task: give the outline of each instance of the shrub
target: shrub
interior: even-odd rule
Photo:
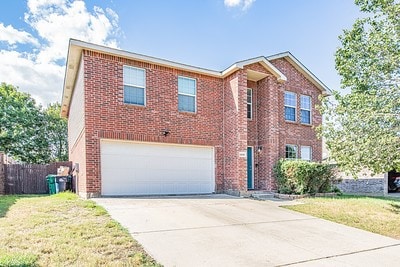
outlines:
[[[330,165],[319,163],[303,161],[304,160],[289,160],[281,159],[274,165],[274,171],[279,193],[290,194],[310,194],[330,192],[333,190],[332,186],[334,178],[333,167]]]

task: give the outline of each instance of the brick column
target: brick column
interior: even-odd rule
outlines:
[[[219,191],[227,193],[240,195],[242,192],[247,191],[247,158],[242,156],[243,152],[246,157],[247,145],[247,119],[246,115],[247,109],[247,104],[246,100],[247,96],[247,74],[244,70],[240,70],[225,78],[224,85],[224,103],[223,136],[224,176],[222,186]]]
[[[4,195],[5,193],[5,174],[4,153],[0,152],[0,195]]]

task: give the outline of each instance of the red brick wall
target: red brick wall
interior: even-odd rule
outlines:
[[[315,106],[320,105],[319,96],[321,91],[287,61],[284,59],[278,59],[271,62],[279,69],[279,70],[285,74],[288,80],[282,87],[279,98],[279,106],[281,110],[280,113],[282,114],[279,119],[280,131],[280,157],[285,157],[285,144],[293,144],[298,146],[300,157],[300,146],[312,146],[312,155],[313,161],[322,161],[322,140],[317,138],[315,127],[322,124],[322,117]],[[296,116],[297,120],[296,122],[286,122],[284,118],[284,90],[296,93],[297,97],[297,112]],[[300,95],[306,95],[311,96],[312,106],[312,125],[305,125],[300,123]]]
[[[101,192],[100,171],[100,138],[106,138],[169,143],[204,145],[216,147],[216,178],[217,184],[221,184],[222,174],[222,109],[222,79],[210,77],[193,73],[183,72],[178,70],[88,51],[84,51],[85,94],[86,147],[90,156],[87,160],[87,192]],[[146,107],[123,104],[123,64],[146,69]],[[178,112],[178,92],[177,83],[178,75],[194,78],[197,80],[197,110],[196,114],[190,113]],[[169,129],[171,134],[165,138],[160,131],[165,128]]]
[[[223,139],[224,171],[224,176],[222,182],[216,187],[222,190],[237,190],[239,187],[238,180],[239,172],[237,163],[239,159],[238,151],[239,147],[238,140],[238,115],[239,83],[239,76],[236,72],[235,74],[228,77],[224,80],[223,97]]]
[[[247,75],[244,70],[240,70],[229,76],[224,79],[224,100],[223,98],[224,105],[223,132],[224,166],[224,177],[220,189],[223,191],[245,191],[247,188],[247,162],[245,157],[239,157],[239,152],[246,153],[247,147],[247,120],[246,116],[247,106]]]
[[[83,55],[84,66],[85,104],[85,133],[83,137],[86,142],[86,184],[80,184],[87,195],[95,195],[101,193],[100,138],[213,146],[215,150],[216,177],[216,190],[220,192],[225,191],[247,191],[247,161],[245,157],[239,157],[239,152],[246,152],[247,146],[262,147],[262,152],[254,154],[255,189],[272,190],[276,188],[272,171],[272,167],[280,157],[284,157],[285,144],[312,145],[314,160],[321,160],[322,146],[321,141],[317,140],[313,127],[284,121],[284,90],[298,93],[312,96],[313,113],[313,125],[320,125],[322,117],[314,108],[318,101],[319,90],[284,59],[276,60],[272,63],[287,76],[288,80],[285,84],[278,83],[275,77],[259,64],[253,64],[235,72],[228,77],[221,79],[160,66],[92,52],[84,50]],[[123,104],[123,64],[146,69],[146,107]],[[197,82],[197,110],[196,114],[178,112],[178,92],[177,83],[178,75],[195,78]],[[253,88],[253,120],[247,120],[247,87]],[[265,73],[267,77],[257,82],[247,81],[247,68]],[[160,131],[166,128],[170,129],[170,136],[164,137]],[[70,152],[73,157],[77,156]]]
[[[267,74],[267,77],[257,82],[252,81],[248,81],[248,87],[253,89],[253,116],[252,120],[248,120],[248,145],[254,147],[254,188],[261,190],[274,190],[276,186],[275,183],[272,170],[273,166],[278,159],[280,150],[279,143],[280,131],[279,133],[280,113],[281,113],[278,105],[281,89],[281,85],[274,76],[258,63],[244,67],[246,68]],[[258,147],[262,148],[261,152],[257,152]]]
[[[276,79],[258,63],[247,66],[244,69],[249,69],[264,73],[269,76],[257,82],[251,81],[247,81],[247,86],[253,89],[253,118],[247,121],[248,137],[248,145],[254,147],[254,185],[255,189],[266,190],[275,190],[276,186],[272,169],[278,159],[285,157],[285,144],[294,144],[298,146],[300,157],[300,146],[312,146],[312,156],[314,161],[320,161],[322,156],[322,141],[318,140],[313,126],[321,125],[322,117],[315,109],[315,105],[320,104],[318,96],[321,92],[287,61],[283,58],[272,62],[289,80],[285,83],[278,83]],[[285,90],[296,93],[298,98],[297,118],[300,119],[300,94],[309,95],[312,99],[312,126],[304,125],[299,122],[294,123],[285,121],[284,116],[284,94]],[[256,152],[259,146],[263,147],[260,153]]]

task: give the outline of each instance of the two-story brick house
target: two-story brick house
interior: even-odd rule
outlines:
[[[62,116],[68,118],[69,152],[70,160],[77,164],[77,187],[79,194],[85,197],[105,195],[185,194],[223,192],[238,194],[245,193],[249,190],[275,190],[275,184],[272,169],[277,160],[285,157],[321,161],[322,143],[317,138],[314,127],[321,124],[322,118],[316,107],[319,103],[318,95],[329,95],[329,89],[293,56],[287,52],[268,57],[259,57],[238,62],[222,71],[214,71],[97,45],[76,40],[70,40],[62,102]]]

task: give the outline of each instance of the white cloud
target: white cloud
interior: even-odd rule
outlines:
[[[65,67],[54,64],[48,64],[38,63],[33,60],[31,54],[24,53],[13,51],[8,51],[2,50],[0,53],[0,60],[1,64],[0,73],[0,77],[5,78],[7,82],[17,86],[23,91],[28,92],[35,98],[38,103],[45,104],[52,102],[59,101],[61,98],[61,88],[63,80],[64,68]]]
[[[224,4],[228,7],[234,7],[239,6],[242,0],[224,0]]]
[[[28,0],[27,5],[30,12],[36,13],[39,11],[43,12],[52,13],[54,8],[58,6],[63,6],[66,4],[66,0]],[[46,10],[46,7],[53,7],[51,8],[50,8]],[[43,9],[44,7],[44,11]]]
[[[0,80],[18,86],[23,91],[29,92],[40,103],[44,105],[60,100],[61,98],[65,66],[63,62],[61,66],[59,61],[64,62],[67,55],[69,38],[72,38],[108,46],[117,47],[118,45],[117,38],[119,33],[118,20],[118,15],[112,10],[108,8],[104,9],[95,6],[92,11],[88,11],[84,1],[62,0],[28,0],[27,4],[28,10],[25,14],[25,22],[33,29],[35,37],[26,32],[17,30],[25,39],[15,40],[14,44],[17,43],[28,43],[27,40],[34,40],[41,45],[30,50],[23,52],[12,51],[10,48],[6,50],[0,50],[0,61],[3,65],[0,69]],[[0,28],[0,41],[1,37],[1,23]],[[29,41],[30,44],[36,44],[32,41]],[[9,40],[8,44],[13,44]],[[15,29],[11,25],[11,29]]]
[[[244,0],[244,4],[242,9],[245,10],[249,9],[255,1],[256,0]]]
[[[30,33],[16,29],[11,25],[6,26],[5,27],[3,23],[0,23],[0,41],[4,41],[11,45],[13,45],[19,43],[24,44],[29,43],[38,46],[39,44],[38,42]]]
[[[245,11],[250,8],[255,1],[256,0],[224,0],[224,4],[225,6],[230,8],[237,7],[241,8],[244,12]]]
[[[39,62],[48,62],[63,59],[66,55],[67,47],[69,38],[73,38],[104,45],[111,46],[116,46],[117,42],[115,39],[109,38],[117,33],[118,23],[118,15],[110,9],[102,10],[104,9],[95,6],[92,13],[87,11],[84,1],[76,1],[72,2],[64,0],[28,0],[29,12],[25,14],[25,20],[29,25],[35,29],[40,37],[48,42],[38,55]]]

